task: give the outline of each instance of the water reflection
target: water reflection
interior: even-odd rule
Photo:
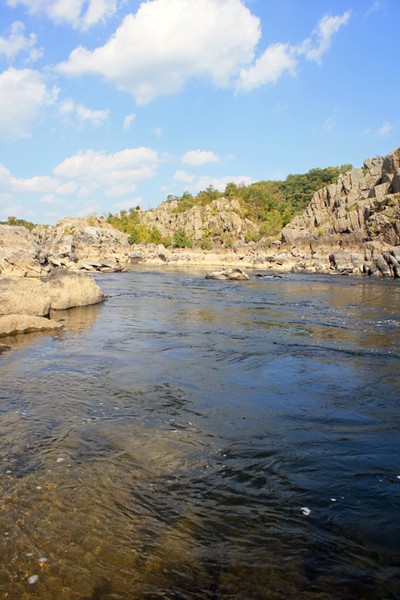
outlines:
[[[105,276],[100,284],[111,297],[104,305],[56,314],[65,319],[65,331],[2,354],[0,365],[0,483],[2,494],[0,508],[0,597],[8,598],[103,600],[146,598],[306,599],[391,598],[400,596],[400,544],[397,518],[400,505],[399,438],[399,336],[396,286],[372,286],[364,304],[365,286],[350,280],[298,279],[248,281],[243,285],[204,281],[202,276],[181,271],[175,273],[136,272]]]

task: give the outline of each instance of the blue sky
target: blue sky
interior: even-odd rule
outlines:
[[[383,155],[400,145],[399,90],[398,58],[400,54],[400,0],[150,0],[0,0],[0,221],[10,216],[51,224],[64,216],[82,216],[93,213],[104,214],[139,205],[144,209],[155,207],[170,194],[195,193],[211,184],[222,191],[228,181],[248,183],[264,179],[279,179],[314,168],[349,163],[360,167],[364,158]]]

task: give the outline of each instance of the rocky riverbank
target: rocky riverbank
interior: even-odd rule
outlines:
[[[104,217],[64,218],[54,226],[39,225],[30,233],[26,228],[0,225],[0,277],[41,277],[49,275],[56,267],[73,272],[114,272],[131,269],[136,262],[157,265],[189,265],[254,268],[278,271],[301,271],[348,274],[364,274],[375,277],[400,277],[400,147],[386,156],[366,160],[361,168],[355,169],[339,176],[337,183],[325,187],[316,192],[304,213],[294,218],[281,232],[279,236],[246,243],[246,234],[253,225],[247,218],[241,217],[237,199],[221,198],[204,207],[192,207],[186,212],[177,212],[174,202],[164,203],[155,209],[141,212],[140,219],[148,225],[156,223],[165,235],[171,235],[184,225],[190,233],[191,240],[200,240],[206,228],[222,230],[227,239],[233,240],[230,247],[212,247],[206,250],[196,247],[179,248],[153,244],[130,245],[128,234],[114,228]]]

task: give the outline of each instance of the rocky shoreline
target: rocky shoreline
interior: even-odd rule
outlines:
[[[242,235],[245,223],[239,222],[237,200],[220,199],[208,210],[216,224],[219,216],[226,235],[235,240],[229,248],[215,247],[210,249],[166,247],[154,244],[131,245],[127,234],[116,229],[103,217],[65,218],[54,226],[37,225],[31,232],[24,227],[0,225],[0,337],[15,333],[60,327],[59,323],[49,319],[50,309],[58,310],[100,302],[105,297],[90,274],[131,271],[137,263],[162,267],[186,266],[229,269],[256,269],[273,273],[296,272],[366,276],[377,278],[400,278],[400,147],[386,156],[366,160],[362,167],[340,175],[337,182],[318,191],[303,214],[294,218],[281,232],[280,236],[247,243]],[[165,206],[145,214],[144,218],[163,223],[164,228],[175,226],[177,217],[172,206]],[[195,208],[185,213],[185,219],[199,236],[205,225]],[[229,202],[233,205],[230,219]]]

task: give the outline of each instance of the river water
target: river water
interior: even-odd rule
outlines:
[[[240,283],[205,280],[203,271],[138,269],[133,272],[100,276],[97,280],[109,298],[101,305],[56,313],[66,329],[55,334],[1,340],[12,347],[0,355],[0,599],[82,600],[189,599],[275,600],[392,599],[400,597],[400,290],[397,282],[321,276],[289,275],[283,278],[255,278]]]

